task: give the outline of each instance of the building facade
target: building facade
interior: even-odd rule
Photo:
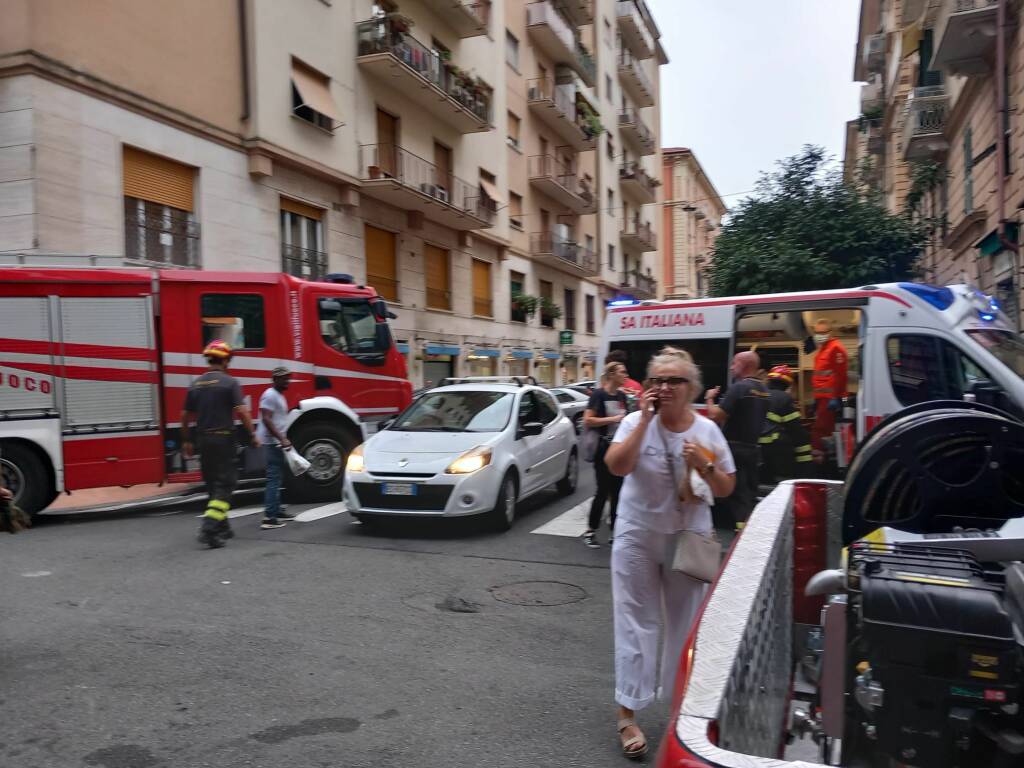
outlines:
[[[244,0],[212,6],[200,0],[181,0],[171,20],[154,0],[111,0],[100,15],[90,6],[47,0],[0,0],[0,210],[0,261],[127,263],[221,270],[280,271],[315,279],[337,272],[374,286],[399,316],[391,326],[417,386],[451,375],[530,374],[549,384],[591,376],[607,301],[656,295],[659,64],[666,61],[646,6],[627,0],[379,0]]]
[[[848,123],[844,170],[848,180],[880,198],[891,212],[906,214],[921,222],[930,234],[920,265],[923,280],[934,283],[968,282],[998,297],[1007,313],[1021,329],[1021,262],[1018,233],[1024,202],[1024,139],[1020,109],[1024,92],[1024,49],[1018,0],[862,0],[853,79],[862,83],[861,116]]]
[[[662,149],[662,232],[664,236],[660,250],[663,298],[687,299],[707,296],[708,272],[713,254],[713,247],[721,226],[721,220],[727,210],[716,189],[691,149],[678,147]]]

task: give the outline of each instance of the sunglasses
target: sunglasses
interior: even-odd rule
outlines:
[[[667,385],[673,388],[690,383],[690,379],[680,376],[674,376],[672,377],[652,377],[648,380],[652,388],[658,388],[663,385]]]

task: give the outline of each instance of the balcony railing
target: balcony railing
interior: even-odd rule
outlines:
[[[361,145],[361,179],[368,183],[364,189],[366,194],[386,200],[400,207],[412,210],[423,210],[427,217],[460,229],[473,229],[492,225],[497,215],[493,205],[479,187],[439,168],[434,164],[393,143]]]
[[[618,120],[620,131],[626,138],[633,141],[635,145],[641,149],[644,155],[653,154],[656,150],[656,141],[653,133],[641,119],[638,111],[632,108],[627,108],[619,112]]]
[[[573,68],[589,86],[593,86],[596,80],[596,65],[591,54],[577,38],[573,27],[552,0],[542,0],[527,5],[527,17],[528,31],[535,44],[539,48],[557,64],[566,64]]]
[[[596,78],[596,63],[590,51],[577,39],[575,46],[575,57],[574,68],[586,84],[591,87],[595,86]]]
[[[903,150],[905,159],[919,159],[929,157],[948,148],[948,142],[944,135],[948,114],[949,102],[944,85],[917,87],[907,102],[904,111]]]
[[[549,78],[536,78],[527,81],[527,100],[532,109],[571,146],[578,151],[594,148],[600,130],[587,119],[585,112],[579,105],[582,95],[573,84],[559,85]]]
[[[427,5],[433,8],[463,38],[486,34],[489,28],[492,6],[491,0],[428,0]]]
[[[381,17],[357,23],[357,36],[358,54],[360,58],[387,54],[423,83],[432,87],[438,95],[445,97],[450,105],[467,112],[475,119],[470,131],[481,131],[490,129],[492,109],[492,90],[489,85],[454,68],[451,62],[410,35],[403,24],[389,17]],[[436,110],[438,99],[432,98],[423,102]],[[393,72],[385,68],[379,75],[393,77]],[[419,100],[423,96],[414,90],[411,94]],[[447,107],[441,107],[446,111],[452,111]]]
[[[575,26],[584,26],[592,23],[594,19],[594,0],[562,0],[562,9],[569,21]]]
[[[193,213],[131,197],[124,197],[125,230],[125,258],[133,261],[166,266],[189,268],[201,267],[200,254],[200,227]]]
[[[997,37],[997,18],[998,4],[996,0],[945,0],[939,13],[934,29],[935,52],[930,64],[921,64],[932,69],[941,69],[949,74],[962,75],[981,74],[991,70],[991,60]]]
[[[527,5],[527,24],[529,28],[547,27],[552,35],[560,42],[566,55],[559,58],[565,59],[575,50],[575,36],[572,28],[563,16],[556,9],[554,3],[550,0],[542,0]]]
[[[653,298],[657,296],[657,281],[653,276],[641,273],[634,270],[621,273],[621,284],[622,288],[629,290],[637,296],[644,298]]]
[[[530,251],[533,256],[550,257],[554,260],[568,266],[575,267],[578,271],[588,274],[595,274],[597,270],[596,256],[592,249],[568,239],[556,232],[541,232],[530,234]]]
[[[531,182],[535,183],[549,196],[565,205],[575,213],[579,214],[596,212],[596,200],[591,184],[584,178],[577,176],[575,170],[551,155],[537,155],[528,158],[528,176]]]
[[[640,61],[636,59],[628,49],[622,48],[619,53],[618,62],[618,70],[623,84],[630,93],[635,103],[644,107],[654,105],[656,93]]]
[[[656,250],[656,236],[651,225],[643,221],[636,217],[626,223],[621,235],[623,243],[635,249],[643,251]]]
[[[638,58],[643,59],[650,58],[654,53],[654,40],[645,20],[636,4],[635,0],[618,0],[617,7],[618,26],[623,40]]]
[[[650,176],[638,162],[634,161],[619,167],[619,178],[624,191],[631,192],[649,202],[656,198],[656,190],[660,183],[657,179]]]
[[[885,62],[885,52],[886,38],[885,34],[878,33],[869,36],[864,40],[863,57],[864,67],[868,73],[880,73],[883,71]]]
[[[302,248],[292,245],[282,244],[282,272],[293,276],[310,280],[321,280],[327,273],[328,256],[325,252]]]

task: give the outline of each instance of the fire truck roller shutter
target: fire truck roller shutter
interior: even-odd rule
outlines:
[[[289,492],[296,500],[307,502],[340,500],[345,467],[350,451],[363,442],[364,436],[359,416],[342,401],[331,397],[315,397],[301,401],[298,408],[290,412],[286,428],[288,436],[297,451],[311,463],[310,470],[298,477],[290,477],[287,486]]]

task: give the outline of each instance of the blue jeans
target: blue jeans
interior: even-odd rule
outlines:
[[[264,514],[267,519],[277,520],[280,510],[280,498],[285,459],[283,450],[279,446],[271,445],[264,445],[266,464],[265,509]]]

